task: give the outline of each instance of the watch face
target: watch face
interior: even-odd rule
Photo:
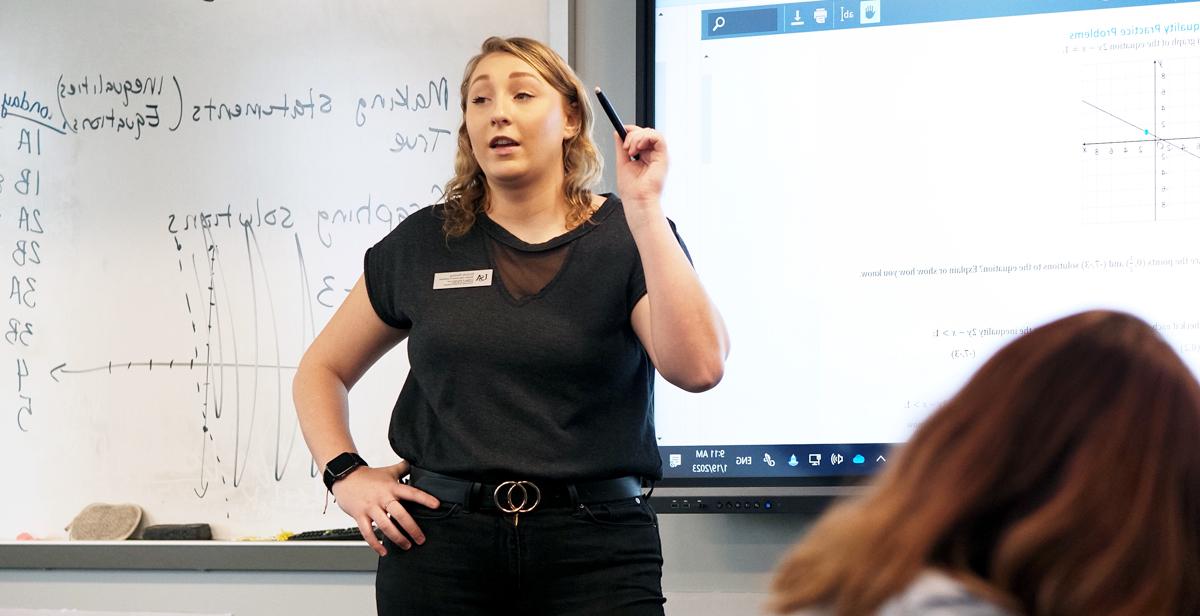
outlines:
[[[323,473],[323,480],[327,488],[331,490],[333,483],[340,479],[353,470],[361,466],[367,466],[366,461],[357,454],[350,452],[344,452],[333,459],[327,464]]]
[[[339,478],[355,468],[366,465],[365,461],[361,457],[354,453],[346,452],[337,456],[327,464],[325,472],[331,475],[335,478]]]

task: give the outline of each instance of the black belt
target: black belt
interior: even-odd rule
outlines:
[[[409,485],[431,494],[443,503],[459,504],[469,511],[482,510],[493,510],[509,513],[526,513],[539,508],[556,507],[570,507],[633,498],[642,496],[640,477],[630,476],[597,481],[571,483],[524,480],[515,480],[492,484],[470,481],[414,467],[410,471]]]

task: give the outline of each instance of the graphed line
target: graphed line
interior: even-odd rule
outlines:
[[[1138,126],[1116,115],[1083,99],[1083,103],[1147,135],[1153,138],[1154,141],[1163,143],[1193,157],[1200,158],[1197,154],[1184,149],[1167,139],[1163,138],[1143,127]]]

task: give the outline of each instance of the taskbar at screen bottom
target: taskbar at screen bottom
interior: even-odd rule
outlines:
[[[894,443],[860,443],[856,444],[730,445],[659,446],[664,479],[743,478],[780,479],[804,477],[860,477],[874,474],[886,464]]]

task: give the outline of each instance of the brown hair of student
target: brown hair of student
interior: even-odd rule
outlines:
[[[1064,318],[1030,331],[996,353],[949,402],[924,422],[865,495],[829,510],[784,560],[774,582],[771,609],[782,614],[806,606],[831,608],[838,615],[870,614],[927,569],[937,569],[960,580],[980,596],[1010,610],[1029,615],[1200,615],[1200,385],[1172,348],[1145,322],[1124,313],[1093,311]]]

